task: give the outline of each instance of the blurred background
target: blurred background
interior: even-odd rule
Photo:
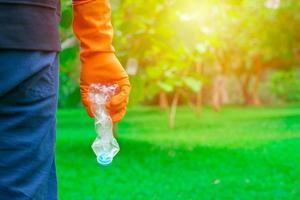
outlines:
[[[87,116],[80,102],[79,85],[80,64],[79,59],[79,45],[72,31],[72,11],[71,0],[62,0],[61,36],[63,49],[60,55],[60,77],[57,152],[60,198],[64,200],[75,199],[85,200],[94,199],[268,199],[299,199],[300,193],[300,16],[300,0],[150,0],[146,1],[128,0],[111,0],[113,11],[114,43],[118,57],[130,76],[132,89],[128,111],[124,120],[118,124],[117,136],[121,150],[110,167],[99,167],[90,146],[96,136],[92,119]]]

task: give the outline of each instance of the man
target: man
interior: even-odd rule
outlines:
[[[60,10],[60,0],[0,0],[0,200],[52,200],[57,199],[57,191],[55,161],[55,135],[58,77],[58,53],[60,49],[58,29]],[[81,49],[80,56],[82,62],[80,82],[82,101],[89,115],[93,116],[87,96],[88,88],[91,83],[117,83],[121,91],[108,103],[107,107],[114,122],[121,120],[124,116],[130,90],[128,76],[115,56],[112,44],[112,27],[110,21],[110,6],[108,0],[73,0],[74,20],[74,31],[80,42]]]

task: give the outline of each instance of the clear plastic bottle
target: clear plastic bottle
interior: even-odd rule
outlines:
[[[111,85],[95,84],[91,84],[89,90],[89,99],[92,104],[92,108],[95,116],[95,125],[97,137],[93,143],[92,148],[95,153],[97,157],[97,160],[100,165],[109,165],[112,161],[114,157],[119,151],[119,146],[116,140],[113,135],[113,124],[110,116],[106,109],[105,105],[111,98],[113,96],[117,93],[118,89],[118,85],[116,84]]]

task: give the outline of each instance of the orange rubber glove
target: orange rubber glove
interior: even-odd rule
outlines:
[[[75,34],[79,40],[81,49],[80,52],[81,65],[80,86],[82,101],[88,113],[91,117],[95,117],[93,115],[88,97],[88,93],[90,84],[94,83],[111,84],[115,83],[119,85],[119,93],[111,99],[111,100],[106,106],[108,109],[114,123],[121,120],[124,117],[130,91],[130,84],[128,76],[126,72],[114,54],[114,49],[112,45],[113,31],[111,23],[111,10],[109,0],[73,0],[73,9],[74,13],[73,28]]]

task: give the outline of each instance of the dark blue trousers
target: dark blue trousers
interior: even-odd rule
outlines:
[[[57,188],[55,162],[56,113],[57,107],[58,67],[58,57],[56,52],[23,51],[15,50],[0,50],[0,200],[53,200],[57,199]]]

